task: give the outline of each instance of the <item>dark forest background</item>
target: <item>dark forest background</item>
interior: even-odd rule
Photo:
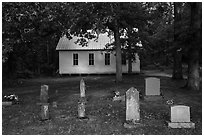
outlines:
[[[86,39],[98,38],[97,36],[87,32],[87,30],[93,30],[95,34],[103,33],[107,32],[115,37],[114,47],[116,51],[116,60],[117,64],[116,79],[118,82],[122,80],[121,61],[121,55],[125,53],[129,66],[129,73],[131,73],[131,62],[134,61],[134,53],[139,53],[141,64],[141,70],[147,68],[151,64],[161,69],[160,65],[173,70],[172,75],[172,79],[183,79],[183,66],[187,66],[186,72],[188,76],[186,87],[197,90],[200,88],[200,84],[202,57],[202,3],[176,2],[137,2],[103,3],[99,2],[95,3],[70,3],[32,2],[2,2],[2,70],[3,82],[10,79],[29,78],[44,76],[54,76],[58,75],[58,53],[55,49],[61,36],[65,35],[69,38],[74,35],[81,37],[79,43],[86,46]],[[135,45],[139,42],[142,42],[142,47]],[[126,37],[121,38],[122,35],[126,35]]]

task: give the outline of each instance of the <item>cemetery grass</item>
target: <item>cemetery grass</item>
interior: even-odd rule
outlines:
[[[15,93],[19,98],[19,104],[8,106],[2,106],[2,135],[9,135],[15,134],[26,135],[34,135],[38,134],[47,135],[54,135],[56,134],[61,135],[65,134],[78,135],[87,135],[91,134],[100,135],[132,135],[136,134],[141,135],[180,135],[191,135],[202,134],[202,96],[201,91],[193,91],[181,88],[185,84],[185,80],[174,81],[167,77],[159,77],[161,80],[161,91],[163,95],[163,101],[156,101],[152,102],[144,101],[141,97],[140,102],[140,126],[133,129],[128,129],[124,128],[125,118],[125,101],[113,101],[114,91],[116,90],[115,79],[115,75],[101,76],[88,76],[84,78],[86,85],[86,96],[87,100],[86,107],[86,116],[89,118],[85,120],[81,120],[77,118],[77,111],[79,95],[79,84],[81,77],[71,76],[73,77],[49,78],[21,79],[19,84],[13,86],[5,87],[3,85],[3,95]],[[195,123],[195,129],[169,129],[166,122],[170,120],[170,106],[175,104],[181,104],[190,106],[191,112],[191,121]],[[120,83],[117,88],[121,95],[125,95],[125,92],[131,87],[135,87],[142,94],[144,94],[144,81],[145,75],[141,74],[139,75],[125,75],[123,78],[123,82]],[[39,121],[40,106],[36,105],[39,101],[40,87],[43,83],[49,85],[49,108],[50,120],[44,121]],[[52,106],[52,101],[57,101],[57,109]],[[58,96],[54,95],[56,90],[58,90]],[[167,104],[168,99],[172,103],[174,104]]]

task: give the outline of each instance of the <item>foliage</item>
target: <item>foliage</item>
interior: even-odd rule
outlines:
[[[73,18],[74,18],[73,23],[69,31],[68,36],[72,35],[70,34],[76,35],[83,38],[80,40],[86,41],[87,39],[98,38],[96,37],[98,36],[94,34],[104,33],[108,32],[109,35],[113,35],[114,29],[114,19],[117,15],[117,20],[119,23],[119,27],[121,32],[129,27],[134,28],[142,28],[144,25],[146,21],[147,16],[145,13],[145,11],[140,4],[141,3],[127,3],[123,2],[125,3],[76,3],[74,12],[77,13]],[[80,43],[83,44],[84,42]],[[90,30],[92,31],[87,31]]]
[[[4,71],[11,72],[11,68],[7,66],[12,66],[13,70],[13,73],[20,71],[26,70],[27,69],[38,74],[40,73],[41,68],[41,64],[47,63],[52,66],[56,64],[56,59],[52,57],[56,57],[55,47],[60,37],[64,31],[66,26],[69,25],[69,18],[68,14],[72,12],[67,12],[71,9],[68,8],[69,3],[45,3],[33,2],[29,3],[25,2],[4,2],[2,5],[2,26],[3,55]]]
[[[136,44],[140,38],[137,33],[131,34],[133,29],[142,30],[147,22],[147,19],[150,18],[142,4],[140,3],[123,2],[121,3],[81,3],[76,6],[75,14],[76,12],[75,20],[70,30],[70,33],[78,36],[83,37],[78,42],[84,46],[87,44],[86,39],[97,38],[98,33],[107,33],[114,36],[114,43],[110,44],[105,45],[109,48],[111,45],[116,52],[116,79],[122,79],[121,52],[121,45],[122,43],[123,53],[128,53],[129,58],[134,58],[134,53],[138,51],[136,51],[137,46]],[[130,34],[125,34],[128,38],[122,38],[125,30]],[[87,30],[92,30],[92,33],[91,33]],[[96,33],[97,35],[91,35]],[[129,44],[129,48],[127,48],[128,46]]]
[[[173,8],[171,3],[166,3],[162,2],[164,3],[145,3],[144,5],[151,16],[152,17],[149,21],[148,19],[148,23],[145,28],[142,35],[143,36],[142,43],[147,51],[152,54],[153,52],[153,54],[157,52],[164,51],[164,50],[173,40],[173,31],[172,27],[173,21]]]
[[[49,2],[2,2],[2,51],[3,75],[12,75],[18,72],[31,72],[35,74],[45,73],[46,70],[55,72],[58,66],[57,62],[58,58],[55,48],[60,37],[65,34],[68,38],[72,38],[73,35],[81,37],[77,42],[84,46],[86,46],[88,39],[97,39],[99,33],[107,33],[115,38],[114,48],[118,53],[117,57],[121,57],[120,52],[118,52],[117,47],[122,47],[123,53],[128,53],[128,57],[134,59],[133,53],[140,52],[142,57],[150,56],[153,61],[152,56],[157,58],[161,55],[163,57],[172,53],[176,49],[182,49],[182,54],[188,55],[192,45],[199,45],[198,48],[201,49],[200,40],[194,40],[194,36],[198,30],[193,28],[192,30],[191,3],[181,2],[179,6],[181,20],[175,23],[174,16],[174,5],[170,2],[102,2],[98,3],[90,2],[77,3],[57,2],[53,3]],[[175,44],[174,36],[177,36],[177,43]],[[136,44],[142,42],[142,47],[140,47]],[[51,69],[48,70],[49,66]]]

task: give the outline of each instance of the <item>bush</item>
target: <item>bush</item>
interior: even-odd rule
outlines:
[[[55,69],[53,64],[43,64],[41,67],[41,73],[45,75],[52,76]]]
[[[32,78],[34,74],[33,73],[33,72],[27,69],[26,70],[18,71],[16,73],[16,78]]]

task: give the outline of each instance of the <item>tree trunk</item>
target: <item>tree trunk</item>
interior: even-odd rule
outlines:
[[[191,50],[191,51],[190,55],[191,54],[188,65],[188,75],[187,88],[189,88],[195,90],[199,90],[200,86],[200,82],[199,69],[199,51],[195,49],[193,50]]]
[[[165,57],[165,66],[169,66],[170,61],[169,60],[169,56],[167,54]]]
[[[173,55],[173,61],[174,59],[173,67],[173,71],[172,78],[175,79],[183,79],[182,68],[182,55],[180,49],[178,49],[179,48],[178,45],[176,45],[178,41],[178,33],[175,31],[179,28],[178,27],[177,25],[180,20],[181,22],[181,15],[180,11],[181,13],[180,7],[181,9],[181,2],[174,2],[174,45],[178,46],[177,47],[177,49],[175,49]]]
[[[121,50],[120,39],[119,28],[117,19],[115,19],[114,22],[114,34],[116,50],[116,83],[121,82],[122,80],[122,69],[121,54]]]
[[[202,3],[194,2],[195,3],[190,3],[191,7],[191,24],[190,28],[192,33],[192,38],[191,47],[189,50],[188,55],[190,58],[189,57],[188,70],[188,75],[187,88],[189,88],[195,90],[199,90],[200,88],[200,82],[199,65],[199,51],[201,50],[202,44],[202,20],[201,22],[202,16]]]
[[[48,65],[50,61],[49,60],[49,46],[47,41],[47,63]]]
[[[128,60],[128,74],[131,74],[132,72],[132,59],[130,57]]]
[[[41,68],[39,63],[37,66],[37,74],[40,75],[41,73],[41,69],[39,68]]]
[[[174,61],[173,68],[173,73],[172,78],[175,79],[183,79],[182,66],[182,56],[180,52],[181,51],[176,50],[178,51],[175,51],[173,57]]]

